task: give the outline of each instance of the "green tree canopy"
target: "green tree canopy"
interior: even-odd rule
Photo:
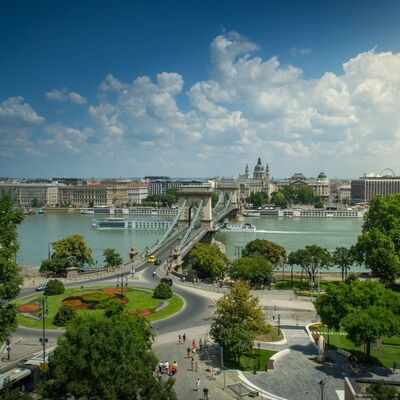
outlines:
[[[266,324],[263,311],[259,305],[259,301],[257,297],[251,295],[249,287],[246,282],[236,282],[230,289],[230,291],[217,301],[214,310],[214,314],[210,332],[214,340],[224,348],[224,350],[233,355],[239,364],[241,355],[251,352],[256,335],[263,333],[268,329]]]
[[[242,257],[234,261],[232,266],[230,270],[230,277],[237,280],[248,281],[252,287],[262,285],[270,285],[273,279],[273,273],[272,275],[273,268],[271,263],[266,260],[263,256],[253,256],[249,257]]]
[[[254,256],[262,256],[270,263],[275,267],[276,266],[286,261],[286,251],[284,247],[270,241],[261,239],[257,239],[248,243],[242,251],[242,255],[245,257]]]
[[[400,276],[400,194],[394,194],[381,197],[381,196],[376,197],[371,200],[369,209],[362,229],[362,233],[359,237],[355,248],[355,252],[358,262],[363,263],[371,270],[373,276],[378,277],[385,285],[394,285],[396,278]]]
[[[341,282],[337,285],[329,285],[325,292],[318,297],[314,303],[317,311],[321,318],[322,322],[328,326],[328,328],[338,330],[342,328],[346,331],[350,340],[357,344],[365,343],[366,347],[366,357],[369,361],[370,353],[370,346],[371,342],[383,336],[390,336],[394,335],[400,331],[400,294],[385,288],[382,284],[372,281],[351,280],[346,283]]]
[[[336,247],[336,248],[332,254],[332,260],[333,264],[337,265],[341,270],[342,281],[343,280],[347,277],[347,273],[351,266],[354,262],[354,254],[353,250],[345,247]]]
[[[46,384],[43,389],[43,399],[66,399],[72,397],[77,398],[115,400],[121,399],[152,400],[175,400],[176,396],[172,389],[174,380],[158,381],[153,374],[157,361],[151,350],[152,337],[147,324],[143,318],[125,312],[113,314],[110,318],[104,316],[90,314],[83,316],[78,316],[70,321],[65,332],[57,341],[57,346],[49,358],[49,366],[50,372],[54,379]]]
[[[17,239],[17,225],[23,221],[24,216],[22,210],[13,208],[11,197],[7,194],[0,198],[0,299],[5,299],[10,300],[14,298],[18,295],[22,281],[16,261],[16,256],[19,246]],[[6,340],[16,327],[16,309],[14,304],[0,302],[0,343]]]
[[[315,203],[316,199],[316,197],[314,194],[314,190],[309,186],[300,186],[296,191],[297,198],[297,202],[303,204],[311,204]]]
[[[315,281],[315,278],[321,269],[328,269],[331,264],[332,259],[330,254],[328,250],[319,246],[315,245],[308,245],[303,249],[299,249],[292,252],[289,256],[289,264],[293,265],[294,264],[300,265],[307,274],[312,285]]]
[[[396,387],[382,381],[377,383],[372,383],[366,390],[368,394],[372,395],[374,400],[400,400],[400,394],[397,390]]]
[[[122,265],[123,261],[123,260],[121,256],[116,250],[111,248],[106,248],[103,252],[105,267],[106,268],[113,268]]]
[[[271,194],[271,200],[277,208],[278,207],[283,208],[287,208],[288,206],[288,201],[284,194],[280,191],[278,191]]]
[[[213,278],[223,278],[225,274],[227,261],[228,261],[227,257],[223,253],[218,246],[205,243],[196,243],[191,250],[188,255],[188,262],[192,265],[193,269],[197,271],[200,278],[205,278],[209,277]]]
[[[255,207],[260,207],[265,204],[268,203],[268,197],[265,193],[259,192],[252,192],[250,195],[250,201],[253,205]]]

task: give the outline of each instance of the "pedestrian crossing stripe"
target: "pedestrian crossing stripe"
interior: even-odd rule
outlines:
[[[315,331],[311,331],[312,334],[327,335],[347,335],[347,333],[343,332],[323,332]]]

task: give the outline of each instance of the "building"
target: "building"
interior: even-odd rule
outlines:
[[[337,201],[340,203],[351,201],[351,184],[343,184],[339,186],[338,186],[336,190],[337,197]]]
[[[59,187],[59,204],[63,206],[86,207],[100,206],[109,205],[113,205],[113,195],[112,191],[108,190],[107,186],[99,184],[92,184],[88,185],[64,185]]]
[[[369,400],[373,400],[376,398],[368,393],[368,387],[375,383],[389,386],[393,387],[398,393],[400,398],[400,381],[398,381],[387,379],[361,378],[345,377],[344,382],[344,400],[354,400],[358,399]]]
[[[357,180],[351,180],[351,199],[358,203],[364,203],[369,201],[376,196],[382,196],[390,194],[400,193],[400,176],[382,176],[370,174],[366,174]]]
[[[239,197],[240,201],[245,201],[249,196],[250,198],[251,193],[260,192],[264,193],[269,196],[272,192],[272,183],[270,179],[268,163],[265,168],[262,164],[261,159],[262,158],[258,158],[257,162],[254,168],[252,177],[250,176],[249,167],[247,163],[243,175],[239,175],[237,179],[229,179],[223,178],[219,181],[222,183],[230,181],[238,186],[239,190]]]
[[[183,186],[188,185],[202,185],[206,180],[178,179],[172,179],[166,176],[147,176],[143,179],[148,181],[148,195],[161,195],[166,194],[168,189],[178,189]]]
[[[19,183],[5,182],[0,184],[0,194],[2,195],[8,193],[11,195],[14,204],[23,207],[31,207],[34,202],[40,205],[53,206],[57,205],[58,201],[58,185],[49,183]]]
[[[137,182],[132,182],[127,185],[127,189],[128,201],[130,204],[134,204],[139,205],[147,198],[148,194],[148,182],[140,181],[135,181]]]

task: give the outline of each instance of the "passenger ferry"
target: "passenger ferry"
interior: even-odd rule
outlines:
[[[148,230],[167,230],[172,225],[173,221],[163,220],[128,220],[122,217],[111,217],[100,221],[94,220],[93,227],[97,229],[134,229],[141,230],[139,229]]]
[[[229,222],[226,218],[223,223],[219,226],[218,230],[222,231],[239,232],[244,233],[242,232],[253,233],[256,231],[256,226],[250,223],[238,224],[229,224]]]
[[[119,208],[111,206],[97,206],[99,207],[82,208],[80,211],[81,214],[98,214],[121,215],[148,216],[175,217],[178,213],[178,208],[166,208],[168,207],[160,208],[145,207],[123,208]]]
[[[247,217],[253,217],[268,216],[275,217],[298,218],[363,218],[366,210],[355,210],[349,209],[345,210],[341,209],[339,210],[317,209],[267,209],[263,210],[244,210],[243,215]]]

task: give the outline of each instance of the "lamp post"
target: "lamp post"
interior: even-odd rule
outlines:
[[[258,370],[260,370],[260,342],[257,343],[258,349]]]
[[[47,337],[46,339],[45,324],[45,318],[48,313],[47,302],[47,297],[45,296],[43,297],[38,299],[40,304],[40,311],[39,315],[42,320],[42,337],[38,339],[41,342],[43,351],[43,370],[45,370],[46,358],[46,344],[48,341]]]
[[[223,387],[224,391],[226,387],[225,375],[225,371],[223,355],[223,348],[221,345],[221,365],[223,373]]]
[[[279,336],[280,328],[280,314],[278,314],[278,334]]]
[[[319,383],[321,392],[321,396],[320,399],[323,400],[324,398],[324,388],[325,382],[322,378],[321,381]]]

